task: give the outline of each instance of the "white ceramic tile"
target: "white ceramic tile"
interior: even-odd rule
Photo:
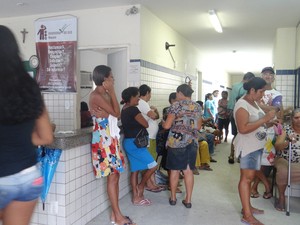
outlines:
[[[65,184],[66,183],[65,174],[65,173],[60,172],[56,172],[56,183],[60,183]]]
[[[76,177],[75,169],[69,171],[70,177],[70,182],[74,181]]]
[[[57,217],[57,224],[60,225],[68,225],[71,224],[67,222],[69,221],[65,218],[63,217]]]
[[[63,207],[66,205],[66,195],[63,195],[57,194],[57,200],[59,205]]]
[[[38,217],[38,223],[42,225],[47,225],[48,222],[47,219],[48,216],[44,214],[39,214]]]
[[[75,191],[76,187],[76,184],[75,179],[73,180],[71,180],[69,184],[69,191],[71,192]]]
[[[82,181],[81,177],[80,177],[76,179],[75,182],[76,189],[83,187],[82,186]]]
[[[66,212],[65,209],[67,208],[59,206],[57,207],[59,207],[58,214],[59,217],[65,217],[66,216]]]
[[[57,172],[65,172],[65,162],[59,161],[59,162],[56,169]]]
[[[56,220],[57,217],[52,215],[48,215],[47,223],[48,222],[47,224],[51,225],[49,224],[54,225],[60,225],[58,224],[57,223],[57,218]]]
[[[64,184],[57,184],[56,190],[57,188],[57,194],[64,194],[62,195],[66,194],[65,188],[66,190],[66,185]]]
[[[77,167],[76,162],[76,158],[72,158],[70,161],[70,170],[73,170]]]

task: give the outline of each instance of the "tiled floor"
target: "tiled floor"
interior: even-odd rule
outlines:
[[[228,164],[227,159],[230,149],[230,143],[223,143],[217,146],[215,158],[218,162],[211,165],[214,171],[200,171],[200,175],[195,176],[195,182],[192,200],[193,205],[191,209],[186,209],[181,202],[185,193],[177,195],[177,206],[170,206],[168,202],[169,192],[165,191],[158,193],[154,193],[145,191],[145,196],[153,201],[153,205],[147,207],[135,206],[131,205],[131,195],[129,194],[120,200],[120,206],[123,213],[129,216],[139,225],[207,225],[236,225],[243,224],[240,222],[241,216],[240,212],[241,208],[240,200],[238,194],[237,186],[239,178],[239,164],[236,163],[232,165]],[[266,225],[300,225],[300,198],[291,198],[290,211],[290,216],[286,216],[286,213],[276,211],[273,206],[274,198],[266,200],[261,197],[256,199],[251,199],[253,206],[266,210],[264,215],[258,215],[257,218]],[[91,221],[86,225],[110,225],[109,217],[110,208]],[[262,185],[259,188],[260,193],[264,192]]]

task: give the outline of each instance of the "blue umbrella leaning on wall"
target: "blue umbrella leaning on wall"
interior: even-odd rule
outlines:
[[[47,195],[49,191],[52,180],[58,164],[62,151],[61,149],[52,149],[41,146],[40,145],[37,149],[37,159],[39,163],[40,161],[41,171],[44,179],[44,183],[41,195],[41,199],[43,203],[43,211],[45,208],[45,203]]]

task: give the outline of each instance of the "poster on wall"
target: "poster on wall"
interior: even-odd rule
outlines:
[[[76,88],[77,48],[77,18],[72,16],[65,16],[63,17],[53,17],[37,19],[35,22],[35,31],[36,49],[39,60],[39,66],[37,70],[36,79],[42,91],[53,92],[76,92]]]

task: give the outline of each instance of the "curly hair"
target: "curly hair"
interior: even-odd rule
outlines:
[[[28,120],[33,120],[38,118],[42,113],[44,106],[43,99],[38,85],[34,79],[26,72],[19,54],[19,49],[15,38],[12,32],[7,27],[0,25],[0,101],[0,124],[6,125],[22,123]]]

